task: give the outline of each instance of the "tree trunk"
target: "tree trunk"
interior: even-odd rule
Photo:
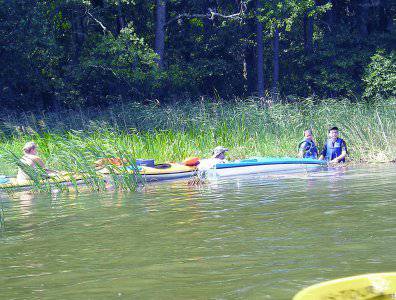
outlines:
[[[277,99],[278,95],[279,72],[279,29],[277,25],[276,24],[274,32],[273,49],[273,76],[272,93],[273,99]]]
[[[309,12],[309,10],[304,16],[304,49],[306,52],[307,53],[311,53],[313,48],[313,30],[314,22],[313,17],[309,16],[308,17]]]
[[[122,4],[121,0],[118,0],[117,5],[117,28],[118,34],[125,26],[125,22],[122,13]]]
[[[256,63],[255,58],[254,51],[253,47],[249,46],[248,46],[245,53],[246,72],[247,90],[248,95],[253,95],[256,91],[256,85],[255,83],[257,82],[256,75],[255,67]]]
[[[78,65],[81,54],[84,42],[85,42],[85,33],[84,16],[76,16],[73,21],[72,23],[73,31],[73,37],[72,41],[74,45],[73,46],[74,51],[73,56],[73,62]]]
[[[381,0],[380,3],[380,30],[383,31],[392,32],[393,30],[393,23],[392,4],[387,0]]]
[[[333,0],[327,0],[329,1],[327,2],[332,4],[332,8],[327,11],[326,13],[326,17],[328,24],[330,28],[330,31],[333,31],[336,17],[335,8],[334,3],[336,2]]]
[[[394,23],[393,19],[392,14],[389,14],[387,20],[386,30],[389,32],[392,32],[394,27]]]
[[[263,35],[263,25],[257,18],[256,22],[257,22],[256,28],[257,48],[257,88],[259,98],[264,97],[264,59],[263,54],[264,56]],[[257,9],[256,13],[259,14],[259,10],[261,7],[261,0],[257,0]]]
[[[165,37],[165,32],[166,10],[166,0],[156,0],[156,21],[155,42],[155,51],[158,55],[159,57],[157,60],[158,65],[162,70],[164,63],[164,59]]]
[[[369,10],[369,4],[367,0],[363,0],[359,5],[359,31],[361,35],[361,36],[366,37],[368,34],[368,26],[367,26]]]

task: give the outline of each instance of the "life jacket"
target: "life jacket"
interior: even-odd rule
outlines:
[[[317,159],[318,155],[318,151],[317,147],[314,142],[306,139],[305,139],[300,143],[298,148],[300,149],[303,144],[305,143],[304,151],[304,155],[303,158],[308,158]]]
[[[330,161],[334,159],[342,154],[342,149],[345,144],[344,140],[340,138],[336,138],[338,139],[333,143],[331,139],[328,139],[326,145],[326,154],[325,159],[328,161]],[[339,161],[341,162],[345,162],[345,158],[341,160]]]

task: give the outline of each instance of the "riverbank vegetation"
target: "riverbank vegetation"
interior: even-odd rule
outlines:
[[[393,161],[396,157],[396,111],[394,103],[386,103],[377,105],[330,100],[316,104],[311,98],[298,103],[268,104],[252,100],[208,101],[189,103],[185,101],[174,105],[158,106],[155,102],[149,105],[129,104],[118,106],[106,111],[65,111],[61,114],[29,114],[4,116],[1,126],[1,172],[9,175],[16,174],[16,165],[10,157],[11,153],[18,157],[25,142],[33,139],[39,146],[40,154],[51,168],[73,172],[93,172],[95,159],[106,157],[122,157],[132,161],[137,158],[153,158],[158,162],[180,161],[190,156],[209,157],[214,146],[221,145],[230,148],[229,157],[233,159],[256,156],[296,156],[298,143],[302,140],[304,128],[312,128],[317,141],[322,147],[330,126],[340,126],[341,136],[347,141],[350,160],[376,162]]]

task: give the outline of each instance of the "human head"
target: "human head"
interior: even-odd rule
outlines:
[[[222,146],[216,146],[218,147],[214,148],[212,157],[214,158],[218,158],[223,159],[225,158],[225,152],[229,151],[227,150],[229,149]]]
[[[338,127],[331,127],[328,132],[329,133],[329,137],[334,140],[338,138],[339,132],[339,131]]]
[[[35,154],[36,152],[37,146],[34,142],[30,141],[32,142],[28,142],[24,145],[23,149],[24,153],[29,154]]]
[[[312,130],[310,129],[308,129],[304,131],[304,137],[307,139],[312,140]]]

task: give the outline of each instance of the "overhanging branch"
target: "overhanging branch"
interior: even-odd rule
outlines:
[[[176,16],[168,20],[165,24],[165,26],[167,26],[172,23],[181,19],[185,18],[189,19],[194,18],[199,18],[213,20],[217,17],[219,18],[230,19],[241,19],[244,15],[247,8],[246,2],[245,1],[241,1],[238,12],[233,14],[227,15],[219,13],[215,10],[211,8],[208,9],[208,13],[204,14],[195,14],[183,13]]]
[[[103,34],[110,33],[111,33],[111,31],[107,29],[107,27],[100,21],[91,14],[89,10],[86,10],[86,15],[87,15],[92,19],[102,28],[103,32]]]

